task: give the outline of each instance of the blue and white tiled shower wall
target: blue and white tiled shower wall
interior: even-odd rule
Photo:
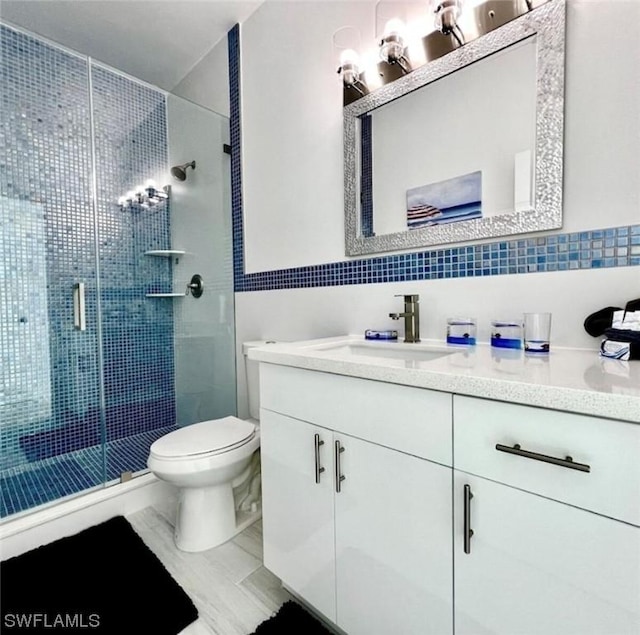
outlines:
[[[146,291],[169,291],[172,282],[171,259],[144,256],[146,250],[170,248],[170,202],[132,212],[118,206],[118,198],[147,179],[157,179],[168,168],[166,99],[163,93],[11,27],[0,24],[0,218],[3,260],[0,272],[0,488],[3,494],[0,515],[4,516],[112,480],[123,471],[144,469],[149,443],[175,425],[173,310],[171,300],[145,298]],[[72,294],[75,283],[86,283],[87,330],[74,329]]]

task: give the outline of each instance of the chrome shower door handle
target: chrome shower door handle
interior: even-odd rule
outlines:
[[[463,496],[464,500],[463,505],[463,522],[464,526],[463,530],[464,538],[464,554],[471,554],[471,539],[474,533],[471,527],[471,500],[473,497],[473,493],[471,492],[470,485],[466,484],[464,487],[464,492]]]
[[[345,447],[341,447],[341,443],[337,440],[335,443],[335,491],[340,494],[341,490],[341,483],[347,478],[341,474],[341,470],[340,455],[345,451]]]
[[[73,285],[73,304],[74,326],[75,330],[86,331],[85,292],[85,283],[80,282]]]
[[[320,446],[324,445],[324,441],[321,440],[319,434],[315,434],[314,437],[315,464],[315,480],[316,484],[320,484],[320,476],[325,470],[325,468],[320,466]]]

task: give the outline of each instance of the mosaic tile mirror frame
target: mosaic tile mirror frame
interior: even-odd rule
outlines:
[[[372,92],[344,108],[345,239],[346,255],[353,256],[487,238],[554,229],[562,227],[562,185],[564,102],[565,0],[550,0],[531,11],[443,56]],[[535,39],[535,92],[535,138],[530,149],[534,174],[529,209],[516,205],[512,209],[462,222],[453,222],[404,231],[376,234],[373,210],[377,201],[372,200],[373,180],[371,166],[385,149],[374,149],[369,118],[374,111],[406,96],[454,73],[529,39]],[[444,153],[448,149],[436,144],[424,152]],[[413,184],[414,188],[429,183],[429,179]],[[401,163],[407,158],[399,155],[396,160]]]

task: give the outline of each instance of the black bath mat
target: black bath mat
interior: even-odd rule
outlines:
[[[120,515],[96,526],[0,563],[0,630],[4,633],[45,633],[123,635],[130,633],[147,633],[157,635],[175,635],[199,617],[197,611],[190,599],[124,518]]]
[[[280,609],[277,614],[258,626],[252,635],[283,635],[286,633],[291,633],[309,635],[331,635],[331,632],[319,621],[298,604],[292,601],[287,601]]]

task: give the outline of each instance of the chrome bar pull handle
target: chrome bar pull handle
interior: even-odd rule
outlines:
[[[589,473],[591,469],[589,465],[575,462],[571,456],[566,456],[564,459],[550,456],[522,449],[520,445],[516,444],[512,446],[508,446],[498,443],[494,448],[498,451],[523,457],[583,472]]]
[[[80,282],[73,285],[73,304],[74,326],[75,330],[85,331],[86,329],[85,294],[85,282]]]
[[[340,441],[336,440],[335,443],[335,491],[340,494],[341,490],[341,483],[345,480],[345,476],[341,474],[340,455],[345,451],[345,447],[341,447]]]
[[[324,445],[324,441],[321,440],[319,434],[315,434],[314,437],[315,463],[315,480],[316,484],[320,484],[320,475],[325,472],[325,468],[320,466],[320,446]]]
[[[467,483],[464,487],[463,519],[464,527],[463,531],[464,535],[464,554],[471,554],[471,539],[475,532],[471,528],[471,500],[473,497],[470,487]]]

